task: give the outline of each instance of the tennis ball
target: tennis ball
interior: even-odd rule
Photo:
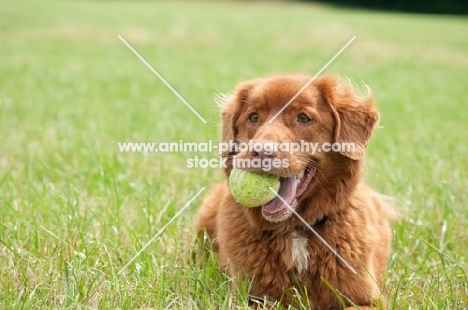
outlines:
[[[270,201],[276,197],[269,187],[273,188],[277,193],[281,185],[280,184],[279,177],[277,176],[261,172],[252,172],[240,169],[234,168],[231,172],[229,179],[229,184],[231,192],[237,202],[247,207],[258,207]]]

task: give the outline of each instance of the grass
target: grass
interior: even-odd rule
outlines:
[[[237,82],[278,72],[316,73],[354,34],[358,39],[326,70],[369,84],[377,99],[383,120],[368,149],[366,181],[380,191],[395,197],[402,216],[394,225],[394,247],[384,291],[393,309],[462,309],[468,307],[467,270],[468,237],[466,208],[468,204],[467,120],[468,20],[459,17],[399,14],[342,9],[295,3],[214,3],[130,1],[19,2],[0,2],[0,215],[0,309],[74,308],[230,309],[234,305],[245,308],[246,288],[233,297],[229,293],[229,280],[219,272],[214,258],[208,259],[203,266],[194,267],[187,263],[193,248],[192,221],[201,196],[119,275],[118,271],[201,189],[223,179],[219,169],[186,169],[186,159],[195,156],[212,157],[216,154],[196,153],[151,154],[119,153],[116,143],[127,141],[147,141],[156,142],[217,140],[219,136],[219,116],[212,94],[230,91]],[[209,123],[204,124],[171,93],[118,39],[121,34]]]

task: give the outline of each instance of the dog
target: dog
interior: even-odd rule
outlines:
[[[240,83],[221,105],[222,127],[222,142],[271,144],[309,142],[321,146],[337,146],[327,152],[304,150],[293,152],[277,150],[268,152],[249,149],[230,149],[221,155],[227,159],[224,173],[228,178],[237,160],[278,160],[282,163],[287,162],[287,167],[276,165],[266,172],[280,177],[281,184],[278,194],[284,199],[276,198],[260,207],[248,208],[238,203],[231,194],[228,183],[216,184],[205,198],[195,220],[195,228],[201,238],[210,239],[222,270],[238,284],[242,281],[249,284],[249,294],[263,298],[284,306],[297,306],[300,300],[307,300],[309,309],[379,309],[386,306],[380,290],[386,272],[392,241],[391,218],[385,198],[362,182],[365,149],[380,116],[369,88],[366,95],[359,95],[352,83],[336,76],[323,75],[309,83],[310,77],[303,75],[279,75]],[[244,167],[250,171],[265,171],[260,167]],[[328,243],[335,253],[313,232],[311,228]],[[355,148],[338,147],[347,143]],[[293,98],[292,102],[284,107]]]

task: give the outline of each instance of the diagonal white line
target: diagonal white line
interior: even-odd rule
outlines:
[[[69,245],[66,241],[61,239],[55,234],[44,227],[45,226],[40,225],[41,228],[54,237],[60,241],[68,245]]]
[[[202,191],[206,189],[206,187],[204,187],[200,189],[198,193],[189,200],[184,207],[175,214],[148,242],[135,254],[129,262],[118,271],[117,275],[119,275],[137,258],[154,240],[161,235],[164,231],[181,213],[200,195]]]
[[[304,224],[319,238],[319,240],[322,242],[328,247],[330,251],[338,257],[354,274],[358,274],[357,273],[353,267],[342,257],[341,257],[335,249],[329,245],[329,243],[324,239],[301,217],[284,199],[271,187],[268,188],[287,206]]]
[[[205,119],[189,104],[186,101],[180,94],[176,92],[169,83],[155,70],[146,62],[144,58],[139,55],[120,35],[118,37],[135,55],[153,72],[170,90],[199,118],[202,122],[206,124],[207,123]]]
[[[356,36],[353,36],[334,56],[334,57],[329,60],[322,68],[322,69],[315,74],[296,94],[290,101],[269,120],[268,123],[270,123],[275,120],[277,116],[283,112],[304,90],[325,70],[349,45],[355,40]]]

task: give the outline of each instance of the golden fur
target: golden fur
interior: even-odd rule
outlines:
[[[269,172],[285,178],[295,175],[311,162],[317,165],[316,171],[306,189],[297,199],[296,211],[356,270],[356,275],[345,265],[294,215],[280,221],[273,221],[264,216],[261,208],[246,208],[235,201],[226,182],[214,186],[200,208],[196,221],[196,229],[202,235],[205,231],[213,241],[215,250],[218,254],[220,267],[230,276],[237,279],[251,282],[250,295],[266,296],[285,305],[294,304],[294,292],[305,292],[311,304],[311,309],[343,309],[342,304],[328,285],[343,294],[362,309],[374,309],[381,299],[379,286],[385,273],[391,246],[391,231],[389,217],[382,198],[362,182],[363,157],[366,145],[379,118],[373,98],[369,95],[359,96],[350,84],[332,76],[320,76],[292,102],[272,123],[267,123],[308,81],[310,77],[282,75],[264,79],[258,79],[240,84],[222,106],[222,141],[303,141],[322,143],[327,142],[353,142],[356,146],[355,152],[298,152],[293,154],[279,151],[272,156],[289,160],[289,168],[274,168]],[[228,166],[224,171],[229,176],[233,159],[267,155],[246,151],[226,153]],[[298,123],[298,116],[304,112],[311,120],[306,123]],[[248,117],[256,112],[259,117],[258,123],[252,123]],[[346,307],[353,310],[352,305],[344,299]]]

